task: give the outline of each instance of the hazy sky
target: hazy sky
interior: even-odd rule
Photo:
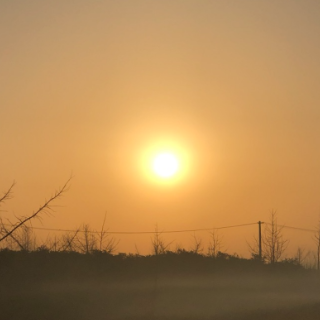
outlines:
[[[99,229],[106,211],[109,231],[152,231],[157,223],[160,230],[204,228],[268,220],[271,209],[277,209],[280,223],[315,229],[320,211],[320,3],[316,0],[267,1],[261,0],[226,1],[202,0],[87,1],[81,0],[46,1],[0,0],[0,168],[0,190],[4,191],[13,180],[17,181],[14,197],[5,207],[4,217],[30,214],[73,174],[71,188],[59,202],[53,217],[43,217],[42,227],[75,228],[86,222]],[[146,168],[145,155],[160,148],[170,148],[186,160],[183,177],[174,183],[163,183],[153,178]],[[256,227],[226,231],[224,238],[229,252],[246,250],[246,241],[256,233]],[[135,251],[135,243],[141,250],[150,249],[150,236],[122,236],[119,245],[119,251]],[[187,247],[192,244],[192,233],[169,238]],[[294,237],[310,242],[311,234],[294,233]]]

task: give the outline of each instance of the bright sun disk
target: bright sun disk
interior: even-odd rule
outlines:
[[[179,168],[179,164],[178,160],[176,156],[170,153],[161,153],[156,156],[153,161],[153,169],[154,171],[159,177],[164,178],[169,178],[176,174]]]

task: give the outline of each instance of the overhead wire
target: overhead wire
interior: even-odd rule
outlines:
[[[251,223],[235,225],[219,227],[208,228],[190,229],[177,230],[159,231],[108,231],[104,231],[105,233],[112,234],[132,235],[137,234],[153,234],[160,233],[158,234],[180,233],[195,232],[206,231],[210,231],[222,229],[241,227],[253,225],[257,224],[256,221],[255,223]],[[28,228],[36,230],[50,231],[61,232],[81,232],[94,233],[101,234],[101,231],[85,230],[78,229],[78,230],[74,229],[70,229],[50,228],[44,228],[40,227],[28,226]]]
[[[311,232],[315,233],[320,231],[315,229],[311,229],[296,227],[284,225],[281,225],[277,224],[277,226],[283,228],[287,229],[291,229],[301,231]],[[273,225],[270,223],[265,222],[265,224],[269,225]]]
[[[181,233],[196,232],[211,231],[225,229],[241,227],[249,226],[258,224],[260,222],[252,222],[254,223],[239,224],[219,227],[205,228],[192,229],[188,229],[161,231],[153,230],[155,231],[102,231],[105,233],[111,234],[128,235],[151,234],[162,234]],[[101,231],[88,230],[74,229],[50,228],[40,227],[28,226],[28,228],[36,230],[48,231],[61,232],[81,232],[101,234]],[[320,231],[319,230],[303,228],[277,224],[278,227],[295,230],[300,231],[311,232],[315,233]],[[271,225],[271,223],[265,222],[261,222],[262,224]],[[11,225],[5,224],[7,227]]]

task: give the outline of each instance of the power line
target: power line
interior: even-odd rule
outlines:
[[[249,223],[243,224],[233,225],[218,227],[209,228],[189,229],[176,230],[160,231],[102,231],[108,234],[130,235],[149,234],[154,234],[158,233],[160,234],[183,233],[194,232],[211,231],[225,229],[241,227],[249,226],[258,224],[258,221],[253,223]],[[72,229],[50,228],[37,227],[29,226],[28,228],[36,230],[48,231],[63,232],[79,232],[81,233],[86,232],[90,233],[101,234],[101,231],[86,230],[76,229],[78,230]],[[317,230],[304,228],[295,227],[284,225],[277,225],[278,227],[295,230],[309,232],[314,232],[312,233],[318,232]],[[272,225],[267,222],[262,222],[267,225]],[[12,225],[4,224],[7,226],[11,226]]]
[[[212,228],[209,230],[216,229],[214,230],[219,229],[232,228],[236,227],[240,227],[252,225],[256,225],[258,223],[256,222],[252,223],[251,223],[236,225],[228,226],[224,227]]]
[[[154,234],[158,233],[160,234],[181,233],[191,232],[210,231],[222,229],[232,228],[248,226],[257,224],[255,221],[255,223],[251,223],[235,225],[219,227],[196,229],[173,230],[165,231],[140,231],[136,232],[132,231],[124,232],[126,231],[105,231],[105,233],[110,234],[134,235],[135,234]],[[79,230],[68,229],[46,228],[29,226],[28,228],[36,230],[50,231],[63,232],[85,232],[92,233],[101,234],[101,231],[97,231],[87,230],[88,231],[77,229]]]
[[[303,228],[295,227],[284,225],[278,225],[277,223],[277,226],[283,228],[296,230],[300,231],[313,232],[313,233],[318,232],[318,230],[312,229]],[[266,223],[264,224],[271,225],[270,223]]]
[[[142,233],[151,234],[159,233],[161,234],[178,233],[191,232],[206,231],[210,231],[214,230],[230,228],[247,226],[257,224],[255,223],[250,223],[248,224],[244,224],[228,226],[212,228],[193,229],[178,230],[162,231],[158,232],[156,231],[138,232],[109,232],[107,233],[116,234],[144,234]]]

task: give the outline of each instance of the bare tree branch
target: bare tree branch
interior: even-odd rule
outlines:
[[[152,244],[153,254],[156,255],[165,254],[168,249],[172,242],[171,242],[167,244],[164,241],[161,236],[161,234],[158,230],[158,225],[156,224],[154,236],[152,240]]]
[[[0,206],[1,204],[1,203],[12,198],[12,190],[16,183],[14,182],[16,181],[14,181],[9,188],[2,196],[0,199]]]
[[[213,230],[214,231],[210,232],[211,238],[211,240],[208,247],[208,256],[213,257],[217,257],[219,251],[220,253],[223,248],[223,240],[221,236],[219,235],[217,230],[213,229]]]
[[[83,224],[82,228],[80,230],[80,234],[79,232],[80,238],[79,236],[74,240],[77,240],[78,248],[82,254],[83,253],[88,254],[93,252],[93,251],[97,249],[97,240],[94,233],[90,229],[90,228],[89,224]]]
[[[277,215],[276,211],[271,211],[270,223],[265,223],[265,227],[263,239],[264,249],[264,257],[268,262],[273,263],[278,262],[286,249],[289,241],[283,238],[283,226],[279,226],[277,222]]]
[[[310,252],[308,252],[306,253],[304,248],[298,247],[296,253],[295,258],[294,258],[298,264],[302,266],[305,259],[306,259]]]
[[[317,247],[317,251],[316,255],[317,259],[317,269],[320,270],[320,219],[318,225],[318,226],[315,236],[314,234],[314,239],[316,243]]]
[[[15,234],[11,233],[10,236],[12,239],[18,246],[22,251],[24,248],[22,244],[20,242],[14,235]],[[4,233],[7,234],[10,232],[6,229],[5,225],[2,225],[2,231],[6,232]]]
[[[78,233],[80,230],[80,228],[79,228],[72,234],[68,233],[62,236],[62,244],[58,250],[59,251],[74,251],[76,246],[75,246],[74,242],[76,238]],[[56,239],[55,242],[57,243]]]
[[[52,202],[61,196],[65,192],[66,192],[69,186],[70,181],[72,178],[71,176],[62,187],[56,191],[54,195],[48,200],[35,212],[31,215],[30,216],[21,218],[17,224],[10,230],[7,231],[5,235],[0,238],[0,242],[4,240],[8,237],[12,235],[13,233],[14,232],[28,222],[37,217],[41,213],[47,210],[51,210],[52,208]],[[7,199],[9,193],[9,197],[12,189],[13,185],[12,185],[9,190],[6,194],[4,199]]]
[[[106,219],[106,212],[105,214],[101,230],[99,238],[99,248],[101,252],[102,250],[103,240],[104,240],[106,233],[104,230],[105,223]]]
[[[202,240],[196,236],[196,235],[194,232],[193,239],[193,245],[191,251],[196,254],[200,254],[203,251]]]

